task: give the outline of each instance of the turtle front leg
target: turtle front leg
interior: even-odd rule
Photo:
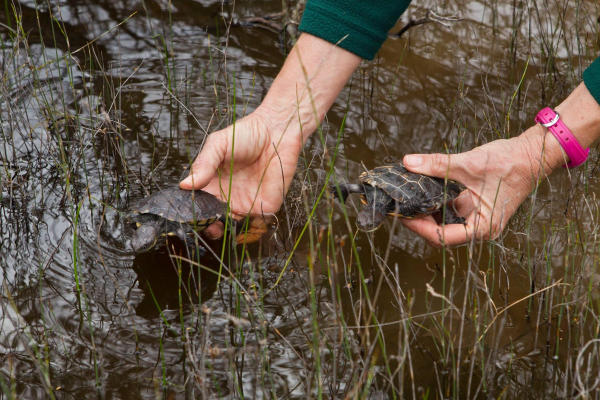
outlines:
[[[454,207],[452,203],[448,203],[441,209],[432,214],[437,224],[441,225],[443,223],[444,225],[455,224],[466,224],[465,218],[458,216]]]
[[[442,213],[444,218],[444,224],[448,225],[449,224],[466,224],[466,219],[457,215],[453,205],[452,204],[448,204],[445,206],[445,210],[440,210],[440,213]]]
[[[443,223],[447,225],[450,224],[465,224],[466,222],[464,218],[457,215],[453,202],[449,201],[439,209],[434,212],[430,210],[440,207],[433,202],[423,202],[416,204],[409,205],[407,206],[413,210],[411,215],[426,215],[431,214],[439,225]],[[405,204],[400,206],[406,208]]]

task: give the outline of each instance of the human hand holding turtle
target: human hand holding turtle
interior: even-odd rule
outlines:
[[[520,205],[532,191],[541,178],[545,178],[556,168],[568,161],[557,140],[542,125],[535,125],[519,136],[510,139],[494,141],[460,154],[430,154],[410,155],[404,156],[404,165],[413,172],[439,177],[446,177],[461,183],[467,188],[454,202],[457,213],[466,218],[466,225],[452,224],[440,226],[430,216],[411,220],[403,219],[404,225],[426,239],[435,246],[463,244],[473,239],[494,239],[499,235]],[[571,130],[581,144],[585,149],[600,136],[600,107],[582,82],[556,109],[560,117]]]
[[[436,246],[461,244],[474,239],[494,239],[502,232],[508,221],[535,186],[543,170],[539,162],[528,151],[528,142],[521,136],[511,139],[494,141],[464,153],[456,154],[432,154],[410,155],[404,157],[404,165],[413,172],[451,179],[462,183],[466,188],[453,203],[458,215],[465,216],[465,224],[450,224],[441,226],[430,216],[411,220],[403,219],[403,224]]]
[[[254,112],[234,125],[210,135],[192,167],[191,175],[179,184],[184,189],[204,189],[225,201],[228,197],[234,216],[263,216],[272,214],[280,208],[294,173],[300,151],[307,138],[316,128],[360,61],[358,56],[309,34],[302,34],[294,47],[260,107]],[[435,245],[464,243],[472,239],[484,239],[497,237],[516,210],[536,185],[539,178],[550,174],[554,168],[565,163],[565,158],[558,142],[538,124],[518,137],[495,141],[461,154],[408,156],[403,160],[410,171],[438,177],[447,177],[465,185],[467,189],[455,202],[458,213],[466,218],[466,224],[451,224],[439,226],[431,216],[403,221],[405,225]],[[587,147],[600,136],[600,107],[582,82],[557,109],[561,117],[583,146]],[[211,237],[219,236],[223,229],[212,225],[207,231]]]
[[[295,172],[300,152],[308,136],[313,133],[325,114],[360,62],[360,57],[324,40],[308,34],[302,34],[289,55],[260,106],[253,112],[233,125],[209,135],[202,149],[193,164],[189,176],[179,184],[182,189],[202,189],[224,200],[229,199],[232,213],[236,217],[252,216],[256,221],[273,214],[280,208]],[[214,238],[222,235],[222,227],[218,222],[206,230],[207,235]]]
[[[230,210],[234,218],[242,218],[249,214],[266,218],[278,211],[294,174],[302,143],[298,135],[276,135],[280,127],[268,124],[259,109],[258,110],[228,127],[209,135],[204,146],[192,165],[190,175],[180,183],[180,188],[189,190],[200,188],[222,199],[229,199]],[[222,224],[215,224],[207,229],[207,235],[214,238],[222,234]]]

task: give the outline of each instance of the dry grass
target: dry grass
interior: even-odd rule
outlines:
[[[274,228],[261,243],[249,246],[211,243],[211,256],[189,261],[171,247],[135,259],[128,252],[125,214],[129,200],[178,180],[206,133],[232,122],[252,108],[266,85],[258,72],[237,71],[235,52],[247,33],[234,32],[234,18],[253,8],[244,3],[222,4],[197,59],[178,54],[182,16],[168,5],[158,19],[152,3],[139,3],[122,18],[79,44],[54,4],[39,5],[38,11],[6,0],[1,32],[0,127],[0,264],[3,272],[0,307],[0,399],[89,397],[136,398],[564,398],[597,398],[598,390],[600,313],[598,252],[600,215],[596,198],[598,159],[595,151],[586,166],[573,171],[560,171],[539,186],[498,240],[439,250],[428,249],[393,219],[374,234],[355,230],[356,205],[340,206],[326,191],[328,180],[352,180],[363,167],[398,157],[397,150],[416,151],[404,141],[427,151],[459,151],[491,140],[515,135],[528,126],[535,109],[561,100],[579,81],[582,70],[599,51],[598,4],[580,1],[489,2],[473,12],[467,1],[437,6],[437,13],[464,18],[448,27],[431,24],[418,27],[382,48],[380,59],[361,67],[324,123],[305,148],[296,179]],[[125,53],[108,57],[105,43],[121,30],[134,29],[149,56],[131,68]],[[431,54],[446,46],[454,58],[445,64]],[[195,97],[196,90],[211,96],[209,113]],[[417,18],[425,13],[427,2],[410,10]],[[413,123],[416,131],[400,132],[398,127]],[[426,114],[417,105],[428,101]],[[424,126],[433,133],[423,139]],[[161,99],[139,101],[136,96]]]

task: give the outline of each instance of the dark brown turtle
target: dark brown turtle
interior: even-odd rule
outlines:
[[[226,204],[211,194],[200,190],[191,191],[179,189],[175,187],[162,190],[140,200],[133,205],[129,217],[137,226],[131,241],[132,248],[135,253],[145,252],[153,248],[160,237],[169,236],[175,236],[182,240],[190,248],[194,248],[194,242],[193,232],[201,231],[217,220],[224,222],[226,214]]]
[[[457,197],[459,193],[465,189],[463,185],[450,180],[445,183],[444,179],[410,172],[400,163],[392,165],[382,166],[362,173],[359,177],[360,184],[339,184],[339,191],[343,202],[350,193],[360,193],[363,205],[357,217],[357,224],[360,229],[370,231],[378,228],[382,223],[386,215],[406,218],[437,213],[443,211],[444,220],[445,224],[461,223],[465,222],[464,218],[457,216],[452,205],[442,208]],[[337,189],[333,188],[334,195],[338,195]]]

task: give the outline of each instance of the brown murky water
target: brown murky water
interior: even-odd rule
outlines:
[[[67,0],[53,3],[6,2],[0,13],[1,129],[0,265],[3,271],[0,314],[0,398],[179,398],[305,398],[322,394],[326,397],[432,397],[571,396],[593,387],[590,376],[580,373],[584,365],[597,373],[597,323],[592,316],[578,326],[579,304],[595,317],[598,297],[597,228],[598,157],[595,151],[584,169],[557,172],[522,209],[499,240],[452,250],[434,249],[392,220],[376,233],[355,235],[356,253],[341,208],[323,199],[304,232],[308,210],[314,206],[330,162],[317,134],[307,142],[298,175],[276,227],[242,259],[240,247],[225,251],[224,266],[235,278],[216,278],[221,266],[216,256],[202,259],[203,267],[178,264],[166,248],[134,258],[128,250],[128,227],[123,216],[131,203],[148,192],[179,182],[208,132],[232,122],[234,86],[238,117],[256,108],[286,56],[286,39],[264,29],[227,23],[282,10],[280,2],[255,1],[93,2]],[[330,155],[345,116],[335,173],[340,179],[353,179],[364,169],[402,158],[405,153],[465,150],[494,139],[516,135],[530,125],[536,109],[559,102],[577,83],[583,68],[598,54],[600,6],[595,1],[535,2],[465,0],[456,2],[415,2],[408,15],[417,17],[436,4],[437,13],[463,18],[446,26],[431,24],[416,27],[400,39],[388,39],[375,61],[362,64],[327,116],[323,132]],[[214,242],[211,249],[220,256],[222,243]],[[266,294],[286,267],[277,288]],[[531,297],[504,310],[506,306],[533,293]]]

